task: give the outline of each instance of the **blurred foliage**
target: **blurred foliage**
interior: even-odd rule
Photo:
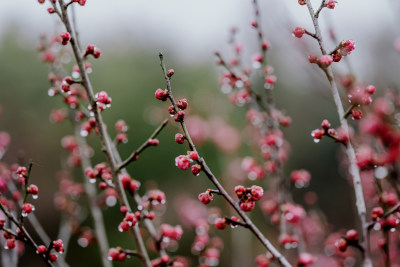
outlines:
[[[5,160],[10,163],[31,159],[35,162],[31,180],[40,187],[40,198],[35,203],[37,216],[53,239],[57,236],[60,215],[53,205],[53,196],[58,187],[56,174],[65,164],[67,153],[59,146],[62,137],[73,133],[69,122],[54,126],[49,121],[49,111],[62,106],[59,99],[48,97],[47,67],[38,58],[38,52],[33,49],[22,49],[18,43],[16,35],[10,33],[3,38],[0,47],[0,103],[3,108],[3,114],[0,118],[0,130],[7,130],[12,135],[12,143]],[[306,168],[313,174],[310,188],[292,191],[296,201],[303,203],[303,194],[308,191],[316,191],[319,196],[319,205],[335,228],[347,227],[354,224],[353,211],[348,208],[354,200],[348,183],[338,171],[337,154],[338,145],[325,139],[316,146],[309,134],[325,118],[335,121],[336,115],[332,101],[322,97],[303,85],[293,88],[288,87],[284,79],[290,79],[291,75],[278,63],[278,50],[271,57],[279,78],[276,93],[277,107],[282,108],[293,118],[293,125],[284,131],[292,147],[290,159],[284,170],[288,176],[293,169]],[[103,51],[102,59],[92,61],[93,71],[90,77],[96,91],[106,90],[112,98],[112,108],[102,113],[112,134],[113,124],[119,119],[124,119],[129,126],[129,143],[120,146],[121,155],[125,157],[147,139],[157,125],[156,121],[168,116],[166,103],[161,103],[154,98],[154,90],[165,85],[161,72],[157,51],[126,51],[119,54],[117,45],[114,50]],[[190,173],[175,169],[174,159],[177,155],[187,153],[185,148],[174,143],[174,135],[179,130],[172,120],[166,130],[161,133],[159,147],[151,148],[140,156],[140,160],[127,167],[134,178],[142,182],[141,194],[150,188],[156,187],[165,191],[169,204],[163,220],[172,225],[181,223],[174,210],[174,199],[183,194],[195,197],[210,186],[205,176],[193,177]],[[173,60],[180,55],[166,54],[167,66],[176,69],[172,82],[175,95],[188,98],[192,114],[199,114],[205,118],[216,116],[226,119],[228,123],[241,129],[246,125],[244,108],[233,107],[226,96],[220,92],[217,81],[217,69],[212,61],[205,65],[191,65]],[[247,140],[237,155],[225,155],[217,149],[213,143],[207,143],[199,149],[217,176],[222,174],[227,162],[239,156],[245,156],[253,151],[246,146]],[[99,266],[96,245],[84,249],[76,246],[76,236],[71,239],[67,259],[71,266]],[[126,235],[118,232],[117,226],[121,219],[117,206],[105,209],[104,214],[111,246],[118,245],[132,249],[132,240]],[[192,228],[186,230],[177,253],[190,257],[190,246],[193,240]],[[267,236],[277,236],[267,219],[257,213],[253,215]],[[105,161],[96,136],[89,136],[88,141],[96,150],[92,163]],[[28,251],[21,262],[21,266],[35,266],[40,265],[33,252]],[[222,255],[222,266],[231,266],[229,242],[225,242],[226,247]],[[231,230],[226,230],[218,234],[229,240]],[[81,170],[75,170],[76,181],[82,181]],[[261,246],[254,242],[254,251],[261,251]],[[218,200],[214,203],[226,209],[222,201]],[[90,225],[90,217],[84,221]]]

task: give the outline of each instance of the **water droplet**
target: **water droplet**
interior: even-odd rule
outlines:
[[[85,248],[86,247],[87,247],[89,243],[87,238],[79,238],[77,241],[77,242],[80,246]]]
[[[110,196],[106,198],[106,205],[110,207],[114,206],[117,202],[117,201],[116,197],[112,196]]]
[[[6,244],[4,247],[5,249],[9,249],[9,248]]]
[[[123,232],[123,230],[121,226],[118,226],[118,230],[119,232]]]
[[[254,172],[249,172],[248,175],[248,179],[253,181],[256,180],[257,176],[258,175]]]
[[[262,64],[260,62],[256,61],[257,62],[253,62],[252,67],[255,69],[259,69],[260,68]]]
[[[112,261],[112,257],[109,256],[106,258],[110,261]]]
[[[24,217],[27,217],[29,215],[25,212],[23,212],[20,214]]]
[[[314,138],[314,140],[312,140],[316,143],[319,143],[320,141],[320,139]]]
[[[33,194],[35,195],[32,195],[33,200],[34,199],[38,199],[38,195],[37,194]]]
[[[392,228],[391,227],[390,232],[395,232],[396,230],[396,228]]]
[[[94,178],[89,178],[89,182],[93,184],[96,183],[96,179]]]
[[[166,202],[166,200],[164,198],[162,201],[161,199],[161,204],[165,204]]]
[[[80,133],[81,136],[84,137],[88,136],[89,132],[88,134],[88,131],[85,130],[81,130]]]
[[[226,84],[225,84],[220,87],[222,88],[220,88],[222,93],[227,94],[231,93],[232,91],[232,87],[230,85]]]
[[[264,86],[265,89],[269,90],[273,89],[274,86],[273,85],[269,83],[265,83]]]
[[[235,83],[235,85],[238,89],[239,88],[243,87],[244,84],[243,81],[239,80]]]
[[[80,73],[78,72],[72,72],[72,77],[76,79],[80,77]]]
[[[50,96],[54,96],[55,94],[55,93],[54,89],[50,88],[48,91],[48,95]]]
[[[374,172],[375,176],[377,179],[381,179],[385,178],[388,174],[388,172],[387,168],[386,168],[382,166],[378,167],[377,167]]]
[[[375,223],[373,227],[373,228],[375,231],[379,231],[381,228],[381,227],[380,223]]]

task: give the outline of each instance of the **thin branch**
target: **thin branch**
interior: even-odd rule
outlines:
[[[353,180],[354,187],[356,199],[356,203],[358,214],[361,224],[362,238],[361,243],[364,247],[367,240],[367,228],[366,209],[362,186],[361,181],[359,168],[358,167],[354,149],[351,143],[349,136],[349,127],[347,122],[344,116],[345,114],[342,103],[333,74],[332,67],[323,68],[323,69],[330,84],[331,93],[332,93],[339,117],[341,126],[344,129],[345,133],[349,140],[346,147],[346,153],[349,160],[350,165],[349,170]],[[321,51],[323,55],[326,55],[326,50],[325,50],[320,28],[319,25],[318,18],[315,14],[312,6],[310,0],[306,1],[310,15],[312,19],[318,42]],[[371,266],[372,265],[368,251],[367,249],[364,255],[364,267]]]
[[[112,153],[112,143],[106,129],[105,124],[96,103],[92,86],[84,66],[84,62],[81,53],[80,49],[73,36],[70,41],[75,59],[80,71],[82,79],[82,84],[88,96],[89,103],[92,109],[99,130],[99,134],[102,145],[102,149],[104,152],[111,169],[113,178],[117,185],[116,189],[119,195],[122,199],[122,203],[131,211],[131,209],[125,192],[122,185],[121,181],[118,176],[117,165]],[[151,263],[141,235],[138,224],[137,224],[132,228],[134,234],[136,245],[138,250],[142,255],[142,263],[146,266],[151,267]],[[72,27],[67,12],[67,8],[65,5],[63,0],[58,0],[62,14],[62,21],[65,26],[67,31],[71,33],[73,32]]]
[[[85,170],[91,166],[91,163],[89,158],[85,156],[83,149],[87,145],[85,140],[80,134],[80,127],[75,121],[71,120],[74,125],[74,131],[76,140],[78,144],[79,153],[81,158],[81,164],[84,180],[85,191],[87,195],[91,213],[93,220],[95,230],[95,234],[99,245],[102,261],[103,267],[113,267],[112,263],[107,259],[109,247],[109,244],[107,236],[106,229],[102,212],[97,202],[96,191],[95,185],[89,182],[89,181],[86,177]]]
[[[324,3],[325,5],[325,0],[322,0],[320,6],[316,12],[315,12],[314,16],[317,20],[318,18],[320,13],[325,6]]]
[[[287,260],[273,245],[261,232],[254,224],[248,216],[241,210],[239,206],[230,196],[211,171],[205,161],[201,156],[197,162],[202,166],[202,170],[213,184],[215,185],[220,193],[239,215],[243,219],[244,223],[248,225],[248,228],[267,249],[279,262],[283,266],[292,266]],[[169,98],[173,106],[177,109],[176,103],[174,100],[170,83],[170,79],[166,73],[165,65],[163,59],[163,54],[159,53],[162,71],[163,71],[167,86],[167,89],[169,93]],[[186,126],[186,125],[183,119],[180,123],[183,131],[184,131],[190,150],[197,152],[195,145],[192,140]]]
[[[29,234],[27,230],[18,221],[14,216],[14,215],[7,211],[5,207],[0,203],[0,208],[6,217],[21,231],[21,237],[17,237],[31,247],[36,251],[38,247],[36,243]],[[40,258],[49,266],[54,266],[52,262],[51,262],[49,258],[42,254],[39,254]]]

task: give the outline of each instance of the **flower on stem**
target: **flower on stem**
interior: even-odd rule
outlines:
[[[324,6],[330,9],[334,9],[336,4],[335,0],[327,0],[324,2]]]
[[[319,61],[321,66],[321,67],[325,68],[329,66],[330,66],[333,61],[333,57],[330,55],[324,55],[322,56],[321,57]]]
[[[63,45],[67,45],[70,40],[71,40],[71,36],[69,32],[64,32],[60,34],[61,40],[61,44]]]
[[[201,170],[201,165],[197,164],[196,164],[191,167],[191,171],[193,175],[198,176],[200,174]]]
[[[84,6],[86,4],[86,0],[72,0],[72,2],[76,2],[80,4],[78,5]]]
[[[95,95],[96,101],[96,102],[99,106],[100,110],[102,110],[111,106],[111,102],[112,100],[105,91],[101,91]]]
[[[183,233],[183,230],[181,226],[179,225],[178,225],[174,227],[170,225],[166,224],[162,224],[160,227],[161,234],[163,237],[167,237],[172,239],[175,240],[179,240],[181,237]]]
[[[255,259],[255,262],[257,267],[269,267],[270,265],[270,258],[267,257],[266,254],[262,254],[258,255]],[[299,0],[300,3],[301,0]]]
[[[175,73],[174,69],[170,69],[167,71],[167,75],[170,79],[174,74]]]
[[[203,204],[207,204],[211,203],[211,202],[213,199],[213,195],[210,190],[207,190],[206,192],[199,194],[198,198]]]
[[[313,264],[315,260],[313,256],[311,254],[302,252],[304,253],[301,253],[298,259],[298,266],[301,267],[309,266]]]
[[[186,138],[184,137],[186,136],[180,133],[177,133],[175,136],[175,142],[179,144],[183,144]]]
[[[296,170],[291,173],[290,177],[296,188],[300,188],[307,187],[311,179],[311,174],[306,170],[302,169],[300,170]]]
[[[285,248],[285,249],[296,248],[298,245],[298,241],[299,243],[298,237],[295,235],[290,235],[286,233],[285,233],[280,236],[279,241]]]
[[[354,120],[358,120],[362,118],[363,115],[361,111],[356,109],[352,109],[351,111],[352,117]]]
[[[39,245],[37,248],[36,252],[37,254],[41,254],[47,252],[47,247],[43,245]]]
[[[186,99],[180,99],[179,101],[178,99],[177,106],[178,108],[182,110],[185,110],[187,108],[188,104]]]
[[[298,0],[298,3],[301,5],[306,5],[306,0]]]
[[[35,208],[32,204],[28,203],[23,203],[22,208],[22,216],[26,217],[29,214],[35,210]]]
[[[64,252],[64,248],[63,241],[60,239],[53,241],[53,245],[52,243],[54,250],[55,248],[55,251],[61,254]]]
[[[373,208],[371,212],[371,216],[372,220],[376,221],[377,220],[383,217],[384,213],[384,211],[382,207],[376,207],[374,208]]]
[[[155,93],[155,96],[158,100],[165,101],[169,98],[168,97],[169,93],[167,89],[163,90],[160,88],[158,89],[157,89]]]
[[[108,260],[115,261],[124,261],[126,259],[127,255],[123,250],[122,248],[118,247],[116,248],[110,248],[109,252],[108,253]]]
[[[190,161],[187,156],[181,155],[175,158],[175,164],[179,169],[186,170],[190,167]]]
[[[39,190],[37,186],[33,184],[32,184],[28,186],[27,189],[27,193],[31,194],[34,199],[36,199],[38,195]]]
[[[227,225],[226,220],[225,218],[217,218],[214,222],[216,228],[220,230],[221,230],[225,229]]]
[[[10,238],[12,239],[8,239],[7,238],[6,243],[4,247],[6,249],[14,249],[16,246],[15,242],[15,238]]]
[[[294,36],[298,38],[302,38],[303,34],[304,35],[306,31],[305,29],[300,27],[296,27],[293,32],[293,36]]]
[[[306,215],[304,208],[299,205],[296,205],[292,203],[286,203],[281,206],[282,211],[284,215],[285,220],[289,223],[296,224],[300,222]]]

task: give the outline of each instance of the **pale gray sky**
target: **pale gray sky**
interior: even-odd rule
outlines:
[[[99,46],[111,44],[117,44],[122,45],[128,41],[130,46],[135,43],[141,46],[148,46],[157,50],[171,49],[178,52],[185,58],[194,58],[205,55],[211,55],[213,50],[223,48],[226,42],[229,29],[233,26],[238,26],[245,32],[252,32],[248,25],[253,13],[251,0],[147,0],[143,1],[127,0],[87,0],[87,5],[83,7],[77,6],[79,28],[84,41],[94,43]],[[400,36],[400,30],[395,25],[400,25],[400,12],[397,0],[339,0],[336,10],[323,10],[322,23],[327,12],[330,15],[338,33],[339,39],[347,39],[352,38],[356,41],[357,49],[363,50],[363,41],[378,36],[380,32],[388,32],[395,36]],[[0,38],[12,24],[23,32],[22,37],[28,37],[21,40],[37,40],[37,36],[41,33],[56,32],[61,30],[55,27],[56,15],[50,16],[45,9],[49,4],[39,5],[36,0],[0,0]],[[305,27],[311,29],[311,21],[305,6],[299,6],[296,0],[258,0],[262,8],[263,21],[266,25],[265,30],[280,42],[286,43],[290,38],[288,30],[297,26]],[[314,6],[318,7],[320,0],[314,0]]]

